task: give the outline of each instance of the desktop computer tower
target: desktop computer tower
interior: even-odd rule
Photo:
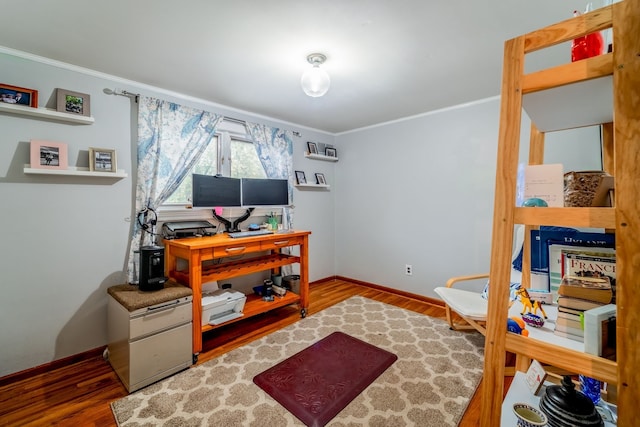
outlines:
[[[144,246],[140,248],[140,266],[139,289],[142,291],[155,291],[163,288],[167,278],[164,274],[164,248],[160,246]]]

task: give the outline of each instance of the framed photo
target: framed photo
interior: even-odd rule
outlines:
[[[317,145],[315,142],[307,142],[308,149],[308,153],[311,154],[318,154],[318,150]]]
[[[63,112],[85,116],[90,116],[90,95],[58,88],[56,92],[57,106],[56,111]]]
[[[8,85],[4,84],[0,84],[0,102],[4,103],[20,105],[36,108],[38,107],[38,91],[31,89]]]
[[[305,184],[307,183],[306,178],[304,171],[295,171],[296,180],[297,184]]]
[[[326,181],[325,177],[323,173],[317,173],[315,174],[316,178],[316,183],[322,185],[326,185]]]
[[[325,150],[325,155],[329,157],[337,157],[337,151],[335,148],[327,147]]]
[[[39,140],[31,140],[30,145],[30,162],[32,168],[67,170],[68,165],[67,144],[58,142]]]
[[[89,167],[90,171],[101,172],[117,172],[116,151],[112,149],[106,149],[90,147],[89,150]]]

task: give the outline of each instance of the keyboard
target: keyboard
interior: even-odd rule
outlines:
[[[239,238],[257,236],[264,235],[273,234],[273,232],[268,230],[248,230],[250,231],[230,232],[228,233],[229,237],[234,238]]]

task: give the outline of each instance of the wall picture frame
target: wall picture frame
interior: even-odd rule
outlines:
[[[117,166],[116,149],[109,149],[90,147],[89,150],[89,170],[93,172],[117,172]]]
[[[30,158],[31,168],[43,169],[64,170],[68,169],[68,149],[66,143],[57,142],[42,140],[30,140]]]
[[[21,87],[4,84],[0,84],[0,102],[10,104],[28,106],[34,108],[38,108],[38,91],[34,89],[30,89]]]
[[[315,175],[316,179],[316,183],[320,185],[326,185],[326,179],[323,173],[316,173]]]
[[[295,171],[295,175],[297,184],[305,184],[307,183],[305,173],[304,171]]]
[[[314,142],[307,142],[308,152],[310,154],[318,154],[318,148],[316,143]]]
[[[90,95],[88,94],[57,88],[56,91],[56,111],[85,116],[90,117]]]
[[[327,147],[326,149],[325,147],[325,155],[328,157],[332,157],[337,158],[337,151],[335,148],[331,147]]]

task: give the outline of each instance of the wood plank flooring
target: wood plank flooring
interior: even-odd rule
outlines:
[[[45,369],[34,369],[32,375],[16,375],[0,379],[0,426],[84,426],[109,427],[116,426],[109,403],[127,395],[126,390],[108,363],[104,361],[99,351],[93,351],[88,357],[51,370]],[[199,355],[198,365],[229,351],[295,322],[300,319],[298,309],[294,306],[281,308],[257,317],[208,332],[203,337],[203,352]],[[442,307],[347,281],[336,279],[311,285],[309,314],[313,314],[354,295],[359,295],[434,317],[445,319],[445,313]],[[480,393],[476,392],[459,426],[475,426],[479,418],[480,404]]]

